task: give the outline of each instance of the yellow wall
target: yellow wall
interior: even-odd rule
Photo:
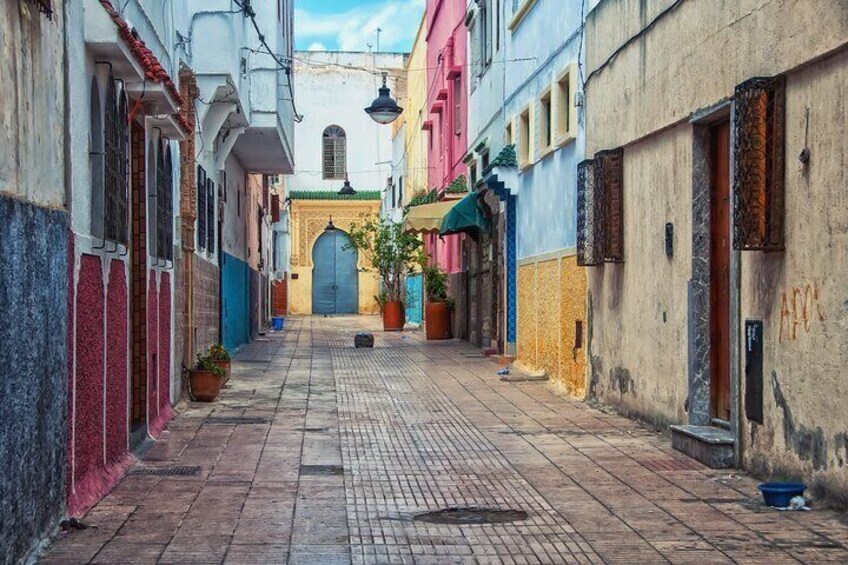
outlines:
[[[548,254],[541,258],[520,261],[518,275],[518,318],[517,359],[520,364],[530,369],[543,371],[557,384],[562,386],[573,396],[584,397],[586,389],[586,366],[585,355],[586,333],[586,282],[584,270],[578,267],[574,255]],[[583,348],[574,350],[576,325],[577,320],[583,321]]]
[[[315,242],[326,226],[331,215],[336,227],[347,232],[353,223],[361,222],[368,216],[377,217],[381,201],[293,200],[291,206],[291,231],[292,245],[291,254],[292,274],[298,278],[291,277],[289,284],[290,308],[292,314],[302,314],[307,315],[312,313],[312,273],[314,266],[312,260],[312,250]],[[358,266],[360,270],[359,277],[359,314],[376,314],[380,309],[374,297],[379,293],[379,281],[376,273],[369,270],[371,265],[360,253]]]
[[[428,189],[426,132],[422,131],[421,126],[426,117],[427,75],[426,71],[427,63],[426,58],[425,19],[422,18],[413,48],[407,62],[407,93],[406,104],[404,113],[406,158],[404,178],[404,205],[417,191]]]

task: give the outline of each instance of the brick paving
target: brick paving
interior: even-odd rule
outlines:
[[[670,449],[668,440],[627,419],[561,396],[543,382],[500,382],[495,365],[470,346],[458,342],[426,343],[418,333],[378,334],[375,349],[353,349],[353,335],[360,329],[376,329],[377,318],[293,318],[286,332],[261,338],[236,356],[232,379],[217,403],[186,403],[161,439],[141,457],[133,472],[177,465],[200,467],[196,476],[129,475],[83,519],[97,528],[71,532],[53,544],[41,563],[316,563],[442,563],[848,563],[848,520],[830,511],[781,512],[760,506],[755,480],[732,472],[710,470]],[[526,511],[528,518],[507,523],[444,525],[414,520],[418,513],[456,507]]]

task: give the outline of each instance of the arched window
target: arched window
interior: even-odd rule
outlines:
[[[128,161],[129,143],[128,108],[126,95],[123,90],[118,94],[115,79],[110,75],[108,83],[105,107],[105,139],[104,156],[105,164],[104,187],[104,238],[124,244],[128,243],[128,187],[129,165]]]
[[[341,180],[345,179],[347,170],[346,163],[346,135],[344,130],[340,127],[336,125],[331,125],[324,130],[322,138],[323,164],[323,179],[332,180]]]
[[[156,256],[170,261],[173,257],[173,181],[171,151],[170,144],[167,139],[161,139],[158,145],[156,164],[156,197],[155,202],[156,208]]]
[[[92,77],[90,96],[90,140],[89,153],[91,184],[91,235],[97,238],[104,238],[104,169],[103,118],[99,84],[96,77]]]

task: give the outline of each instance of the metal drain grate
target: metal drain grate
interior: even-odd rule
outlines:
[[[200,474],[201,466],[173,466],[169,467],[139,467],[130,470],[128,474],[136,476],[196,476]]]
[[[256,424],[266,424],[270,422],[269,418],[261,417],[213,417],[206,418],[205,422],[206,424],[221,425]]]
[[[299,428],[295,428],[295,431],[310,432],[324,432],[328,431],[328,427],[301,427]]]
[[[685,458],[666,458],[662,459],[636,460],[642,465],[648,469],[655,472],[674,471],[701,470],[705,467],[693,459]]]
[[[301,465],[299,474],[309,476],[335,476],[342,475],[344,471],[343,467],[338,465]]]
[[[454,507],[415,515],[412,520],[427,523],[445,525],[471,525],[498,524],[524,520],[528,518],[527,512],[519,510],[507,509],[508,510],[470,507],[472,508],[458,508]]]

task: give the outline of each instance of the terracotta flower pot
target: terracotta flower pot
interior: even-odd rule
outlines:
[[[427,340],[443,340],[452,338],[451,326],[452,318],[452,310],[450,306],[447,302],[428,302],[425,307],[425,327]]]
[[[198,369],[190,369],[189,376],[190,394],[194,400],[204,402],[210,402],[215,400],[220,392],[224,379],[213,371],[202,370]]]
[[[387,301],[383,308],[383,321],[384,331],[402,331],[405,323],[405,313],[403,304],[398,301]]]
[[[223,360],[213,359],[213,362],[224,371],[224,375],[223,384],[225,384],[230,380],[231,372],[231,360],[227,359],[228,360]]]

